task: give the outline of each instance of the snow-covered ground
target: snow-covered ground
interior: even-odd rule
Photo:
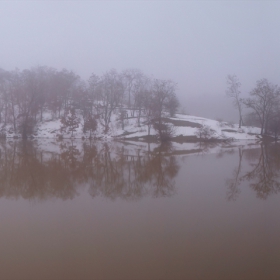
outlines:
[[[232,138],[236,140],[256,140],[256,134],[260,134],[260,128],[244,126],[240,129],[238,128],[238,124],[232,124],[204,118],[186,115],[178,114],[177,113],[176,118],[171,119],[178,120],[187,121],[199,124],[208,126],[216,132],[217,137],[223,135],[228,138]],[[190,136],[195,134],[197,128],[178,126],[180,127],[176,127],[176,134],[177,136],[181,135],[185,136],[186,135]]]
[[[260,128],[244,126],[240,129],[238,128],[238,124],[232,124],[204,118],[193,116],[188,115],[176,114],[175,118],[170,118],[171,122],[173,120],[175,124],[170,124],[174,130],[174,137],[179,136],[195,136],[198,129],[198,127],[192,127],[196,125],[207,126],[215,132],[213,136],[219,138],[231,138],[235,140],[257,140],[257,134],[260,134]],[[111,130],[111,136],[120,136],[126,139],[138,137],[139,138],[143,137],[148,135],[148,127],[142,123],[141,127],[138,127],[137,122],[137,118],[133,119],[128,119],[124,130],[120,129],[120,127]],[[152,127],[151,130],[150,135],[155,135],[155,131]]]
[[[260,128],[243,126],[240,130],[237,124],[233,124],[190,115],[177,114],[174,118],[168,118],[167,120],[174,129],[174,135],[177,140],[172,143],[170,151],[168,147],[164,153],[182,155],[218,153],[230,152],[241,147],[246,149],[258,146],[258,136],[260,132]],[[110,153],[114,151],[118,154],[120,150],[125,149],[125,153],[131,155],[145,154],[148,152],[156,151],[159,147],[159,143],[145,141],[145,136],[148,136],[148,128],[143,117],[140,120],[140,127],[136,117],[131,117],[124,120],[124,125],[113,113],[108,133],[104,135],[104,128],[99,122],[96,131],[91,135],[101,141],[94,140],[93,144],[98,146],[101,150],[105,143],[109,144]],[[34,130],[33,137],[39,150],[44,151],[44,158],[59,153],[73,146],[81,152],[84,144],[89,145],[89,132],[83,133],[83,124],[82,117],[80,117],[81,122],[71,138],[71,132],[67,131],[62,133],[61,128],[62,125],[59,119],[53,119],[52,114],[44,114],[42,122],[38,122]],[[214,137],[219,138],[230,138],[234,141],[224,142],[203,142],[195,141],[194,138],[200,126],[208,126],[214,133]],[[6,133],[8,143],[16,136],[21,137],[13,133],[11,126],[2,127],[1,133]],[[151,126],[150,135],[156,135],[155,131]],[[116,139],[126,143],[112,142],[110,141]],[[192,137],[192,141],[188,141],[188,137]],[[57,140],[63,139],[63,143]]]
[[[260,132],[260,128],[243,126],[240,130],[237,124],[231,124],[224,122],[188,115],[177,114],[174,118],[169,119],[171,127],[173,125],[174,136],[195,136],[200,125],[207,126],[214,131],[214,137],[221,138],[231,138],[235,140],[256,140],[257,136]],[[104,134],[104,127],[99,123],[96,130],[92,136],[103,140],[110,140],[115,138],[122,139],[133,139],[138,138],[138,140],[148,135],[148,127],[145,123],[145,118],[140,118],[140,127],[136,117],[131,117],[124,120],[124,129],[122,129],[122,122],[113,113],[109,128],[108,134]],[[64,139],[72,137],[71,132],[67,131],[63,133],[60,130],[62,125],[59,119],[54,120],[50,114],[45,114],[42,121],[37,124],[34,130],[33,137],[38,138],[48,138],[52,139],[57,138],[62,135]],[[80,116],[81,121],[79,126],[73,134],[73,138],[89,138],[89,132],[85,133],[83,131],[83,122]],[[1,130],[6,134],[7,137],[12,137],[17,136],[13,133],[11,126],[7,126]],[[155,131],[151,126],[150,135],[155,135]]]

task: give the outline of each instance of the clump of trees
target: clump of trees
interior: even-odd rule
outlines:
[[[253,123],[259,125],[261,129],[261,136],[272,135],[277,141],[280,134],[280,90],[279,86],[271,83],[266,79],[261,79],[256,82],[256,86],[251,91],[248,98],[241,98],[240,95],[241,92],[240,89],[241,84],[238,79],[235,75],[229,75],[227,79],[228,84],[228,88],[226,92],[229,97],[233,99],[234,106],[238,109],[239,115],[239,129],[243,123],[243,119],[242,112],[243,106],[251,110],[246,119]]]
[[[252,109],[259,122],[261,129],[261,135],[269,134],[267,133],[271,132],[275,132],[278,130],[277,126],[280,126],[280,123],[278,122],[278,118],[280,107],[279,108],[280,102],[280,88],[276,85],[269,83],[267,79],[262,79],[256,82],[256,86],[250,93],[250,97],[242,101],[246,106],[248,108]]]
[[[21,134],[24,139],[33,134],[36,124],[44,119],[44,113],[49,112],[53,119],[60,119],[62,124],[61,128],[64,132],[68,131],[73,135],[78,126],[82,125],[84,132],[90,131],[90,137],[100,124],[104,133],[108,133],[113,115],[118,115],[124,129],[124,120],[128,118],[136,118],[139,127],[141,124],[139,119],[144,119],[149,131],[152,125],[157,132],[158,138],[162,141],[172,136],[172,132],[168,127],[165,120],[166,115],[174,116],[179,104],[176,94],[176,85],[173,81],[156,79],[149,77],[137,69],[127,69],[121,72],[112,69],[99,76],[93,73],[87,81],[82,80],[75,72],[64,69],[59,70],[45,66],[41,66],[21,71],[17,69],[13,71],[6,71],[0,68],[0,124],[2,128],[10,125],[14,134]]]

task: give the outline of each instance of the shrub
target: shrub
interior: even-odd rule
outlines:
[[[162,142],[166,142],[171,140],[174,136],[175,132],[174,128],[171,124],[165,123],[161,123],[155,122],[153,125],[153,126],[156,131],[156,135],[158,139]]]
[[[206,125],[202,125],[201,127],[197,128],[196,132],[195,133],[196,136],[201,140],[208,140],[213,139],[216,133],[216,131],[212,129],[211,128],[210,126]]]

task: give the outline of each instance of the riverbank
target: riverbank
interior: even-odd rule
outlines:
[[[79,116],[80,122],[73,132],[68,129],[61,130],[62,124],[59,118],[55,118],[49,113],[43,115],[43,121],[37,123],[33,130],[33,134],[30,134],[30,138],[66,139],[70,138],[79,139],[85,139],[90,138],[107,141],[116,139],[120,140],[149,141],[156,141],[156,132],[151,125],[150,132],[145,118],[140,118],[139,122],[137,117],[128,117],[123,120],[118,119],[118,115],[113,113],[108,132],[104,134],[104,128],[99,120],[97,120],[97,129],[91,133],[83,131],[83,123],[82,116]],[[188,115],[176,114],[174,118],[165,117],[164,120],[171,128],[173,132],[172,141],[180,143],[191,142],[207,141],[211,140],[222,141],[229,139],[232,140],[258,140],[260,132],[260,128],[248,126],[244,126],[240,129],[238,128],[238,124],[236,124]],[[12,125],[1,126],[0,132],[3,137],[10,138],[21,138],[20,134],[14,132]],[[209,131],[205,135],[204,130]]]

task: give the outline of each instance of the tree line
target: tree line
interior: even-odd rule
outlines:
[[[233,99],[233,105],[238,109],[239,117],[239,129],[244,124],[243,109],[244,107],[250,109],[250,112],[247,116],[247,122],[258,125],[261,129],[261,135],[263,136],[272,135],[277,141],[280,133],[280,90],[279,86],[271,83],[266,79],[262,79],[257,81],[255,86],[250,92],[248,98],[241,98],[241,84],[238,78],[234,75],[229,75],[227,78],[228,87],[226,92],[229,97]]]
[[[29,69],[8,71],[0,69],[0,124],[3,129],[7,124],[11,125],[11,131],[26,138],[34,132],[34,128],[39,121],[43,121],[45,111],[51,113],[53,119],[61,119],[62,129],[68,129],[72,134],[81,122],[85,131],[94,132],[98,124],[102,126],[104,133],[108,132],[113,113],[117,115],[123,129],[125,124],[124,119],[131,117],[136,118],[139,126],[141,117],[150,130],[151,125],[155,128],[160,139],[170,136],[170,128],[164,120],[166,113],[173,117],[179,104],[176,94],[176,84],[170,80],[162,80],[149,77],[137,69],[127,69],[121,72],[112,69],[99,76],[93,73],[88,80],[84,80],[74,72],[65,69],[59,70],[45,66],[40,66]]]

